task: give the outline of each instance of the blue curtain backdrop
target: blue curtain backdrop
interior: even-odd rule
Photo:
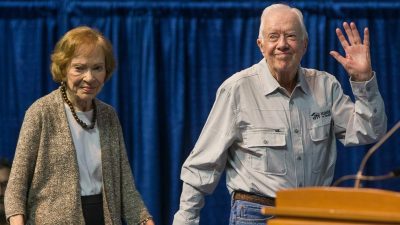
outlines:
[[[261,58],[256,42],[261,11],[272,2],[233,1],[229,2],[146,2],[122,1],[0,1],[0,97],[1,101],[0,116],[0,155],[12,159],[25,110],[37,99],[56,88],[49,71],[49,57],[56,42],[67,30],[79,25],[87,25],[96,28],[105,34],[113,43],[118,61],[118,68],[111,80],[106,85],[99,97],[116,108],[123,127],[128,153],[138,188],[158,224],[171,224],[173,215],[178,208],[181,185],[179,177],[181,166],[197,140],[214,100],[216,90],[221,83],[233,73],[257,63]],[[331,72],[340,80],[346,93],[351,95],[348,77],[341,66],[327,53],[335,48],[343,52],[335,34],[335,28],[340,27],[343,21],[355,21],[360,29],[368,25],[370,29],[371,52],[373,67],[377,74],[379,86],[385,102],[389,129],[400,119],[399,83],[400,33],[400,2],[364,2],[360,3],[334,2],[313,2],[305,1],[292,4],[302,10],[309,33],[309,47],[301,65]],[[206,197],[206,205],[201,214],[201,224],[208,225],[227,224],[230,202],[225,182],[222,178],[213,195]],[[365,173],[371,175],[384,174],[400,166],[400,139],[398,131],[368,162]],[[336,178],[356,172],[363,156],[371,146],[345,148],[339,144]],[[364,183],[364,186],[400,191],[400,179],[393,179],[388,181]],[[343,185],[349,186],[354,183],[348,182]]]

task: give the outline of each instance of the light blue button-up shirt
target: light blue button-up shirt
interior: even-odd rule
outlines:
[[[379,92],[375,74],[368,82],[350,82],[355,98],[355,103],[345,94],[336,78],[328,73],[311,69],[299,68],[296,87],[291,94],[281,87],[271,74],[264,59],[257,64],[233,75],[222,84],[218,90],[215,102],[200,136],[193,150],[183,165],[181,175],[183,186],[179,209],[174,218],[174,225],[199,224],[199,213],[204,204],[204,195],[212,193],[216,186],[223,171],[227,172],[226,181],[229,193],[240,190],[260,195],[275,197],[277,190],[308,186],[326,186],[331,184],[333,178],[336,159],[336,139],[340,140],[345,146],[373,143],[386,133],[387,120],[382,98]]]

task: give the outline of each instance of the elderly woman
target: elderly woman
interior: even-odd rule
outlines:
[[[95,98],[110,77],[115,67],[115,60],[110,42],[100,33],[88,27],[78,27],[67,32],[57,44],[51,58],[52,60],[51,70],[54,81],[61,84],[60,88],[39,99],[27,110],[21,130],[5,197],[6,215],[11,225],[34,224],[42,225],[49,224],[57,224],[118,225],[124,222],[128,224],[154,224],[134,184],[133,178],[127,157],[122,131],[115,109]]]

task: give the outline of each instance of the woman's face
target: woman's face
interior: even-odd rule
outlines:
[[[70,64],[67,69],[66,77],[67,89],[68,97],[72,104],[81,111],[86,111],[91,109],[92,105],[92,101],[100,91],[104,83],[106,75],[105,60],[103,49],[99,46],[89,50],[85,49],[77,49],[77,53],[72,59]]]

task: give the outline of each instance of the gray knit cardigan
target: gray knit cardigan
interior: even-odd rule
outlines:
[[[66,115],[60,90],[58,89],[36,101],[27,111],[21,129],[8,185],[5,196],[5,207],[7,218],[14,215],[23,214],[27,224],[50,225],[79,225],[84,224],[80,195],[79,172],[76,153]],[[97,113],[97,124],[100,136],[103,183],[103,198],[105,225],[120,225],[124,219],[128,225],[138,224],[150,216],[138,192],[135,187],[127,156],[121,127],[115,110],[110,106],[96,99]]]

